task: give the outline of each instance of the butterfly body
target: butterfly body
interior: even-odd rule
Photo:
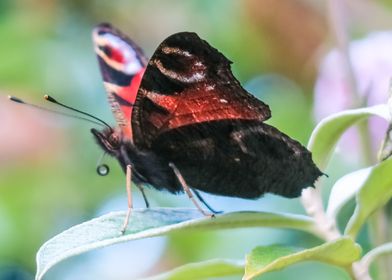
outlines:
[[[300,195],[303,188],[313,185],[315,180],[322,174],[312,161],[310,152],[299,143],[273,127],[263,122],[270,117],[270,111],[268,106],[243,89],[230,70],[230,61],[223,55],[194,33],[184,32],[172,35],[162,42],[148,62],[140,50],[131,40],[109,25],[103,24],[96,28],[93,34],[102,74],[118,127],[102,131],[92,130],[98,142],[107,153],[117,158],[124,171],[129,164],[134,174],[132,178],[136,184],[147,184],[157,189],[177,193],[183,190],[170,165],[175,165],[191,188],[219,195],[247,198],[257,198],[268,192],[287,197],[295,197]]]

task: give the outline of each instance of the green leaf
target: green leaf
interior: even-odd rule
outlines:
[[[248,280],[269,272],[279,270],[299,262],[308,261],[318,261],[346,268],[359,259],[361,252],[361,248],[351,238],[343,237],[334,241],[326,243],[316,247],[297,252],[293,248],[276,245],[270,246],[263,246],[257,247],[247,256],[245,268],[245,274],[242,280]]]
[[[384,255],[391,254],[392,252],[392,243],[385,243],[373,249],[367,253],[366,254],[360,261],[361,267],[363,267],[363,269],[368,270],[369,267],[373,261],[380,257]]]
[[[378,116],[385,119],[390,123],[390,114],[387,105],[384,104],[371,107],[343,111],[323,119],[315,128],[310,138],[308,145],[308,149],[312,151],[312,157],[317,166],[321,169],[325,168],[337,142],[343,133],[352,125],[361,120],[371,116]]]
[[[374,211],[383,206],[392,198],[392,158],[388,158],[388,159],[373,167],[369,175],[361,187],[356,196],[356,207],[352,216],[349,221],[344,232],[354,238],[356,237],[359,231],[366,220]]]
[[[245,227],[265,227],[288,228],[302,230],[317,235],[317,231],[314,227],[313,220],[306,216],[300,215],[260,212],[237,212],[218,215],[214,218],[202,217],[198,210],[192,209],[168,208],[157,208],[153,209],[135,209],[133,210],[128,228],[124,235],[121,235],[120,230],[126,214],[126,212],[118,212],[110,213],[73,227],[59,234],[46,242],[39,250],[37,254],[37,266],[36,279],[41,279],[48,270],[61,261],[68,258],[91,250],[118,243],[166,234],[183,230],[197,229],[204,230],[208,229],[212,230]]]
[[[281,245],[272,245],[268,246],[261,246],[257,247],[251,251],[251,253],[247,255],[246,260],[245,274],[243,279],[251,279],[257,276],[261,275],[266,272],[276,270],[271,267],[271,270],[268,270],[269,265],[275,263],[284,256],[288,256],[294,254],[297,250],[296,248],[288,247]],[[279,265],[279,262],[276,267],[277,270],[283,268],[284,266]]]
[[[379,159],[384,160],[391,156],[392,156],[392,123],[390,123],[386,134],[383,142],[382,147],[379,154]],[[392,86],[390,81],[389,92],[389,96],[388,100],[387,105],[388,106],[390,115],[392,115]]]
[[[367,168],[361,169],[354,172],[348,174],[339,179],[334,185],[331,190],[327,207],[326,214],[331,218],[335,219],[339,212],[347,202],[354,198],[357,193],[370,174],[372,169],[371,166]]]
[[[379,158],[380,160],[384,160],[392,156],[392,124],[390,124],[387,130],[387,132],[384,138],[381,149],[379,154]]]
[[[239,261],[220,259],[214,259],[210,260],[196,263],[190,263],[176,268],[171,271],[155,276],[143,279],[144,280],[181,280],[185,279],[190,280],[196,280],[209,278],[214,277],[221,277],[242,274],[244,273],[244,261]]]

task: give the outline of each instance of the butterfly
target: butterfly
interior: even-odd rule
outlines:
[[[117,123],[116,128],[107,128],[102,131],[91,129],[97,142],[107,154],[117,158],[123,170],[132,175],[132,181],[142,190],[147,206],[148,204],[142,186],[146,185],[175,194],[185,191],[192,197],[192,190],[203,204],[212,210],[199,194],[197,190],[218,195],[251,199],[256,199],[266,193],[271,193],[290,198],[299,196],[304,188],[312,186],[322,173],[312,161],[311,153],[299,143],[272,126],[263,123],[272,116],[268,105],[247,92],[233,75],[230,66],[231,62],[221,53],[199,37],[196,33],[184,32],[173,34],[162,42],[148,61],[140,47],[120,31],[105,22],[97,26],[93,31],[93,41],[109,102]]]

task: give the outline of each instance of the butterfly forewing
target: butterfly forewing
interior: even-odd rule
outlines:
[[[208,123],[223,120],[253,120],[264,121],[270,117],[269,107],[246,91],[235,78],[232,73],[230,67],[231,62],[217,50],[201,39],[195,33],[183,32],[172,35],[161,43],[150,60],[146,69],[146,73],[143,77],[132,116],[132,127],[135,132],[134,139],[135,143],[141,146],[150,146],[151,142],[161,134],[181,127],[203,123]]]

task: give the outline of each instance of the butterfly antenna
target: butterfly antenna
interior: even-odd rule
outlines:
[[[109,128],[111,130],[112,130],[111,126],[106,123],[106,122],[99,118],[86,112],[82,111],[66,105],[58,101],[52,97],[48,95],[44,95],[45,100],[60,106],[66,108],[70,110],[92,118],[97,121]]]
[[[25,101],[21,99],[14,96],[10,96],[9,94],[8,99],[14,102],[18,103],[39,109],[40,110],[46,111],[52,113],[59,114],[65,116],[74,118],[82,120],[99,125],[109,126],[105,123],[105,124],[102,123],[104,122],[100,120],[99,122],[83,117],[65,113],[63,112],[58,111],[49,109],[41,106],[25,102]]]

